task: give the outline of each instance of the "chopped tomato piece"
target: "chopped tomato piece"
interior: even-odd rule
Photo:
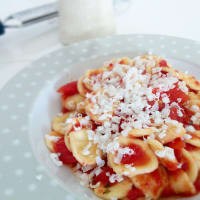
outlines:
[[[168,67],[167,62],[165,60],[161,60],[159,63],[160,67]]]
[[[185,146],[185,142],[180,138],[176,138],[176,139],[166,145],[174,149],[179,149],[179,150],[184,148]]]
[[[60,138],[56,143],[55,141],[54,148],[55,152],[60,154],[59,158],[63,163],[64,164],[76,164],[77,162],[77,161],[74,157],[72,153],[70,152],[66,146],[64,141],[64,137]]]
[[[153,88],[152,91],[153,94],[156,94],[159,90],[159,88]]]
[[[62,93],[63,94],[63,98],[67,98],[66,97],[74,95],[80,93],[78,92],[77,83],[79,82],[75,81],[73,82],[71,82],[64,85],[57,90],[58,93]]]
[[[167,161],[163,160],[160,162],[170,171],[174,171],[178,169],[178,163],[172,162],[168,160]]]
[[[176,148],[174,152],[178,162],[181,162],[182,160],[182,155],[181,150],[177,149]]]
[[[179,117],[178,114],[178,108],[174,106],[170,108],[170,112],[169,117],[173,120],[177,120],[177,122]]]
[[[197,130],[200,130],[200,125],[194,124],[193,123],[193,127]]]
[[[122,60],[118,63],[121,64],[125,64],[123,60]]]
[[[109,186],[114,185],[112,184],[116,183],[116,181],[113,183],[110,182],[109,179],[110,176],[108,175],[112,175],[115,174],[115,173],[112,168],[108,167],[109,166],[104,166],[102,169],[101,167],[102,171],[99,175],[96,176],[96,174],[93,179],[93,184],[95,184],[99,182],[101,182],[103,185],[108,187]]]
[[[174,152],[176,157],[178,161],[178,162],[182,164],[181,169],[185,171],[187,171],[189,167],[188,162],[183,155],[181,151],[182,150],[177,149],[176,148]]]
[[[124,154],[121,160],[121,163],[124,164],[133,164],[134,166],[138,166],[146,164],[149,160],[149,158],[145,152],[139,145],[135,144],[131,144],[127,146],[134,151],[134,153],[130,155],[128,154]]]
[[[144,197],[144,195],[142,191],[138,189],[133,187],[128,193],[127,198],[130,200],[136,200],[141,197]]]
[[[64,114],[68,112],[69,112],[69,110],[63,107],[62,110],[63,115]]]

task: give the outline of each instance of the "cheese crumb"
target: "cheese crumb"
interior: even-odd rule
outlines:
[[[59,160],[59,158],[60,154],[55,153],[51,153],[50,156],[50,157],[55,165],[59,167],[63,165],[62,161]]]
[[[169,147],[166,147],[162,150],[156,150],[155,153],[158,157],[163,158],[167,158],[171,160],[175,160],[175,158],[174,149],[173,149]]]

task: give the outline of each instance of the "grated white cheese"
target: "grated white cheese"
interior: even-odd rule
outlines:
[[[51,153],[50,156],[50,157],[55,165],[59,167],[63,165],[62,161],[59,160],[59,158],[60,154],[55,153]]]
[[[99,168],[100,167],[101,167],[105,165],[105,161],[100,158],[102,157],[98,156],[96,158],[96,162]]]
[[[186,126],[186,131],[191,132],[195,132],[196,131],[194,127],[192,126]]]
[[[120,182],[124,180],[123,176],[118,174],[113,174],[109,177],[109,181],[112,183],[116,182],[114,181]]]
[[[45,134],[45,138],[51,141],[56,142],[61,138],[57,136],[52,136],[47,134],[46,136]]]
[[[198,112],[199,110],[199,106],[195,105],[193,105],[192,104],[191,109],[193,112]]]
[[[185,140],[190,139],[193,137],[191,135],[187,134],[186,133],[183,137],[183,139],[187,139]]]
[[[167,158],[171,160],[175,160],[175,158],[174,149],[173,149],[169,147],[164,147],[164,150],[156,150],[155,153],[158,157],[163,158]]]

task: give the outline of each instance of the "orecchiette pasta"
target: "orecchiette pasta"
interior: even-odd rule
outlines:
[[[72,96],[66,97],[63,101],[63,107],[67,108],[66,109],[70,111],[74,111],[78,109],[78,104],[83,103],[84,103],[84,99],[81,95],[77,94]]]
[[[125,148],[130,145],[132,145],[136,147],[134,150],[139,152],[138,154],[143,157],[136,165],[128,165],[128,166],[125,164],[117,163],[116,160],[118,154],[117,150],[114,154],[112,153],[108,153],[108,165],[113,168],[114,171],[118,174],[123,174],[129,176],[127,177],[132,177],[136,175],[147,173],[149,173],[155,170],[158,166],[158,162],[155,156],[147,144],[142,141],[137,139],[133,139],[125,137],[120,137],[119,139],[119,143],[122,148],[124,147]]]
[[[115,198],[120,199],[124,198],[128,194],[129,190],[131,190],[133,183],[127,178],[121,182],[109,187],[100,186],[94,189],[94,193],[99,197],[106,200],[114,199]]]
[[[90,188],[98,198],[109,200],[151,200],[194,195],[200,192],[200,83],[191,76],[176,70],[164,59],[158,56],[144,55],[132,59],[125,57],[107,62],[97,69],[88,70],[77,80],[60,87],[57,91],[61,96],[62,111],[52,120],[51,130],[44,140],[51,153],[51,157],[57,166],[66,165],[72,168],[72,172],[80,179],[81,183]]]
[[[102,156],[102,153],[100,149],[98,149],[97,145],[93,143],[94,142],[88,140],[88,136],[87,131],[86,129],[81,129],[83,130],[70,132],[69,137],[70,144],[71,150],[74,156],[80,164],[84,165],[82,166],[89,165],[96,165],[96,158]]]

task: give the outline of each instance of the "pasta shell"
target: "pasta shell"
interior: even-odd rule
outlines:
[[[58,116],[55,117],[52,121],[52,128],[54,131],[64,135],[65,133],[70,131],[72,128],[72,124],[65,124],[65,122],[67,119],[68,118],[72,115],[74,115],[77,113],[73,112],[68,112],[68,113]]]
[[[77,105],[82,102],[84,101],[84,97],[83,97],[79,94],[75,94],[77,95],[73,95],[68,97],[63,100],[63,107],[70,111],[75,111],[77,109]]]
[[[158,152],[166,151],[165,150],[166,147],[165,147],[158,141],[154,139],[149,138],[147,141],[147,142],[152,150],[153,150],[154,154],[157,155],[157,157],[162,165],[166,167],[167,169],[172,170],[176,170],[178,166],[179,163],[178,162],[174,154],[173,156],[158,157],[157,153]]]
[[[119,163],[121,164],[116,163],[115,160],[117,152],[114,154],[109,152],[107,157],[108,159],[108,165],[113,168],[114,171],[118,174],[123,174],[129,177],[132,177],[137,175],[151,172],[158,168],[158,163],[157,159],[150,148],[148,146],[146,143],[138,139],[134,139],[126,137],[121,136],[120,138],[119,136],[119,142],[121,146],[127,146],[131,144],[135,144],[141,147],[141,148],[145,153],[148,157],[149,159],[148,163],[146,163],[140,166],[130,167],[127,168],[126,165]]]
[[[84,83],[85,82],[83,82],[86,77],[86,75],[82,76],[80,79],[79,77],[77,88],[78,86],[78,90],[81,96],[85,97],[87,93],[88,93],[92,92],[87,88],[86,87]]]
[[[92,141],[89,141],[88,138],[87,129],[83,129],[79,131],[74,131],[69,133],[70,144],[71,150],[74,156],[80,164],[85,165],[96,165],[96,158],[102,156],[102,151],[98,149],[97,144],[92,143]]]
[[[196,190],[192,182],[188,176],[187,173],[182,170],[175,170],[177,171],[171,172],[168,174],[170,187],[171,187],[176,194],[195,194]]]
[[[195,135],[191,134],[192,138],[185,138],[186,143],[188,143],[196,147],[200,147],[200,138]]]
[[[64,138],[65,144],[69,151],[71,151],[71,147],[70,142],[69,133],[66,133]]]
[[[194,92],[189,92],[188,95],[189,95],[189,99],[188,103],[190,106],[195,105],[196,105],[200,106],[200,95],[198,94],[192,93]]]
[[[197,165],[199,170],[200,170],[200,149],[197,149],[189,151],[189,153],[195,161]]]
[[[159,166],[159,168],[153,172],[135,176],[131,178],[132,181],[135,187],[141,190],[145,195],[147,199],[158,199],[160,195],[164,189],[168,184],[168,179],[167,174],[165,170],[162,166]]]
[[[184,159],[187,163],[187,170],[185,170],[185,171],[192,182],[193,182],[197,179],[198,173],[198,167],[195,161],[191,156],[189,152],[187,150],[183,149],[182,152],[182,156],[183,154]]]
[[[129,131],[128,136],[133,137],[139,137],[146,136],[150,135],[154,132],[152,128],[147,128],[143,129],[133,129]]]
[[[200,91],[200,85],[199,81],[198,81],[192,76],[185,76],[187,77],[183,77],[185,78],[183,79],[190,88],[197,91]]]
[[[110,200],[115,199],[113,198],[120,199],[126,197],[128,193],[131,189],[133,184],[132,183],[128,178],[126,178],[121,182],[117,183],[110,187],[103,187],[102,185],[94,189],[94,193],[99,197],[105,200]]]
[[[157,139],[163,144],[169,143],[170,142],[177,138],[184,136],[186,132],[182,125],[178,126],[173,124],[167,124],[168,128],[167,127],[166,134],[164,136],[160,137],[159,133],[157,133]]]
[[[56,152],[54,150],[54,146],[55,140],[60,138],[61,137],[63,136],[61,134],[54,131],[50,131],[50,133],[46,136],[44,137],[45,143],[49,150],[53,153]]]

